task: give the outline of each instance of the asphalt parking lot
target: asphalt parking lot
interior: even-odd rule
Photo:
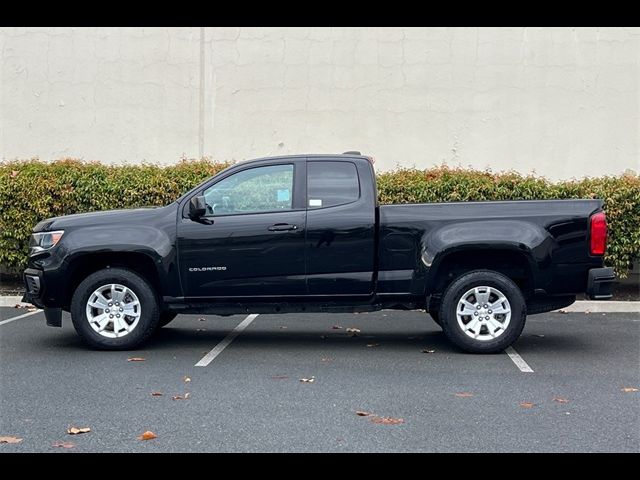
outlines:
[[[21,443],[0,445],[0,452],[108,451],[113,452],[194,451],[401,451],[595,451],[640,451],[640,392],[622,390],[640,387],[640,314],[556,313],[532,316],[514,350],[534,372],[523,372],[507,354],[481,356],[460,353],[449,344],[438,327],[422,312],[385,312],[354,315],[259,315],[223,349],[206,355],[246,318],[184,315],[160,331],[144,349],[131,352],[99,352],[86,349],[76,335],[66,314],[63,329],[45,327],[43,313],[0,307],[0,435],[22,438]],[[73,436],[66,433],[68,426],[91,427],[91,432]],[[158,438],[142,442],[136,437],[149,430]],[[52,445],[67,441],[74,445],[67,449]],[[356,337],[346,332],[347,328],[361,329]],[[4,321],[31,313],[13,322]],[[145,361],[127,361],[136,356]],[[360,417],[357,411],[373,414]]]

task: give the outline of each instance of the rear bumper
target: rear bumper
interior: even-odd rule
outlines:
[[[587,293],[588,297],[593,300],[602,300],[612,298],[612,288],[615,282],[615,274],[613,268],[609,267],[605,268],[598,268],[590,269],[588,274]]]

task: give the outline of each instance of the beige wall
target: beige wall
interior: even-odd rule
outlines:
[[[9,159],[36,156],[47,159],[70,156],[109,162],[174,162],[182,156],[209,155],[217,159],[239,159],[278,154],[312,152],[326,153],[358,150],[376,157],[378,170],[398,165],[424,167],[440,164],[536,171],[552,178],[622,173],[625,169],[640,170],[640,28],[63,28],[1,28],[0,33],[0,158]]]

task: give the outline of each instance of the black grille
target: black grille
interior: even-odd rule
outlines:
[[[40,279],[36,276],[26,276],[26,279],[27,289],[30,294],[38,295],[40,292]]]

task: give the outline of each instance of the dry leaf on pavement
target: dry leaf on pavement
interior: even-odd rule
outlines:
[[[74,443],[64,441],[66,442],[58,442],[53,444],[52,447],[63,448],[67,449],[74,448],[76,445]]]
[[[369,343],[371,344],[367,344],[366,347],[376,347],[380,345],[381,344],[375,343]]]
[[[185,376],[184,378],[183,376],[183,380],[186,384],[187,383],[191,382],[191,378],[187,376]]]
[[[554,396],[553,401],[557,403],[564,404],[568,403],[568,401],[566,398],[560,397],[555,397]]]
[[[372,413],[364,411],[357,411],[355,412],[357,416],[362,416],[362,417],[374,415]]]
[[[322,357],[321,360],[321,362],[326,363],[333,361],[334,360],[330,357]]]
[[[151,396],[156,397],[164,396],[163,395],[163,393],[154,391],[155,392],[151,392]]]
[[[433,349],[424,349],[420,352],[424,353],[428,353],[431,354],[435,352],[435,350]]]
[[[357,336],[357,334],[361,332],[361,330],[356,328],[347,328],[346,331],[348,333],[352,335],[350,336]]]
[[[22,438],[18,438],[13,436],[0,436],[0,444],[5,444],[3,443],[10,444],[16,444],[22,442],[23,440]]]
[[[190,393],[188,392],[183,395],[176,395],[172,396],[172,400],[188,400],[190,397]]]
[[[207,330],[203,328],[199,328],[195,330],[198,332],[203,332]]]
[[[534,403],[528,402],[520,402],[519,406],[522,408],[529,409],[534,407],[535,405]]]
[[[533,334],[533,336],[541,338],[543,338],[546,336],[543,334]]]
[[[374,416],[370,418],[371,423],[390,425],[396,425],[404,423],[404,420],[400,418]]]
[[[562,309],[558,310],[559,313],[564,314],[568,314],[568,312],[566,310]]]
[[[145,431],[142,435],[138,436],[138,440],[151,440],[157,438],[157,436],[154,432],[150,431]]]
[[[334,325],[333,324],[332,329],[336,330],[343,329],[343,327],[338,325]]]
[[[204,322],[206,319],[204,317],[200,317],[198,320],[202,322]]]
[[[636,392],[640,391],[638,388],[634,387],[623,387],[621,390],[626,393],[629,393]]]
[[[305,383],[313,383],[315,381],[315,377],[313,376],[312,376],[308,378],[302,378],[301,377],[300,382]]]
[[[138,362],[145,361],[146,359],[142,357],[131,357],[126,360],[129,362]]]
[[[90,427],[79,427],[71,426],[67,428],[67,433],[71,435],[76,435],[90,432],[91,431]]]
[[[474,395],[473,393],[467,392],[459,392],[454,394],[456,397],[465,398],[473,397]]]

